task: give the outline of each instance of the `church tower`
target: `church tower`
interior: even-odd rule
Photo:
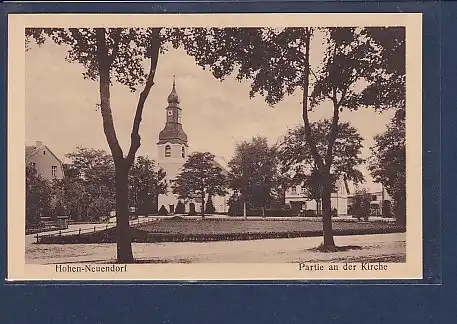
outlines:
[[[182,111],[179,105],[180,102],[179,97],[176,91],[175,79],[173,79],[173,84],[171,92],[168,97],[168,105],[166,108],[166,122],[164,128],[159,134],[159,141],[157,142],[158,154],[158,163],[161,168],[163,168],[167,175],[168,193],[164,195],[160,195],[158,207],[165,206],[169,212],[173,213],[178,199],[172,194],[171,181],[175,179],[178,174],[180,169],[187,159],[188,151],[188,143],[187,136],[183,129],[181,122],[181,115]]]

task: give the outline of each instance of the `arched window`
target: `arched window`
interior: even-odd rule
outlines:
[[[165,157],[171,157],[171,147],[170,145],[166,145],[165,148]]]
[[[182,146],[182,158],[185,158],[185,148],[186,147]]]

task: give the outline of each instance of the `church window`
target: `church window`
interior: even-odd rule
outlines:
[[[186,147],[182,146],[182,158],[185,158],[185,148]]]
[[[292,194],[296,194],[297,193],[297,189],[295,186],[291,188],[292,192]]]
[[[171,147],[170,145],[166,145],[165,148],[165,157],[171,157]]]

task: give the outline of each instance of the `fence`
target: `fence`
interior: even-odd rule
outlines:
[[[92,227],[73,229],[75,230],[60,230],[56,233],[48,234],[36,234],[35,238],[37,243],[39,243],[40,239],[44,237],[51,237],[69,235],[79,235],[87,233],[91,233],[99,231],[106,230],[116,227],[116,223],[108,223],[101,225],[95,225]],[[129,225],[136,225],[151,222],[155,220],[155,218],[137,218],[137,219],[129,221]]]

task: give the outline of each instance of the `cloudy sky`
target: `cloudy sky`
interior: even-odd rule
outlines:
[[[232,157],[236,142],[259,135],[267,137],[272,145],[290,128],[302,124],[301,113],[301,95],[299,91],[284,100],[273,108],[268,106],[261,97],[249,98],[249,83],[229,78],[223,82],[216,80],[209,71],[204,71],[196,65],[193,59],[180,50],[171,50],[160,56],[154,85],[145,106],[140,133],[143,143],[137,155],[147,155],[154,159],[157,154],[156,142],[165,122],[166,99],[171,89],[173,77],[176,74],[176,88],[181,101],[183,127],[188,136],[191,151],[208,151],[228,161]],[[33,46],[26,54],[26,144],[31,145],[40,140],[65,161],[64,155],[75,150],[77,146],[109,150],[102,128],[102,121],[100,113],[96,108],[99,98],[97,83],[82,79],[83,66],[65,61],[66,49],[49,43],[41,47]],[[115,84],[112,89],[112,107],[118,139],[124,151],[128,151],[131,126],[139,93],[131,93],[127,88]],[[375,135],[384,131],[392,113],[377,113],[370,109],[361,109],[356,112],[343,112],[341,117],[342,121],[349,121],[357,128],[364,139],[363,156],[367,157]],[[323,105],[309,115],[314,120],[331,116],[331,106]],[[375,189],[368,174],[364,172],[367,179],[366,186]],[[320,52],[316,50],[311,60],[317,63]]]

